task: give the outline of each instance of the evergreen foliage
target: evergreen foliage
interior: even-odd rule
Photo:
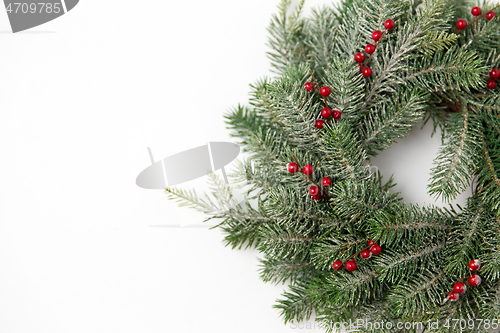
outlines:
[[[285,322],[308,319],[314,314],[327,331],[333,331],[332,323],[361,318],[369,322],[439,321],[439,329],[426,324],[424,332],[457,332],[451,320],[500,320],[500,89],[486,89],[489,69],[500,66],[500,25],[498,15],[491,21],[481,20],[459,33],[454,24],[459,18],[473,19],[469,9],[479,4],[485,14],[496,4],[466,0],[343,0],[338,6],[314,9],[310,18],[301,17],[304,0],[292,9],[290,0],[283,0],[269,27],[269,55],[276,77],[263,79],[251,85],[250,105],[233,108],[226,116],[228,128],[249,157],[238,162],[238,169],[231,177],[233,184],[247,187],[245,203],[238,203],[227,185],[212,175],[212,193],[200,199],[194,192],[167,188],[168,196],[220,220],[219,226],[226,232],[225,244],[235,248],[256,247],[262,254],[260,275],[265,282],[290,284],[277,306]],[[429,193],[449,202],[473,183],[474,194],[463,209],[443,209],[406,204],[399,195],[390,191],[394,184],[370,172],[370,158],[405,136],[421,118],[443,129],[443,143],[436,158],[429,185]],[[390,18],[396,22],[396,28],[385,35],[370,60],[373,76],[364,79],[352,57],[371,41],[373,30],[384,30],[384,21]],[[333,92],[327,99],[329,106],[342,112],[341,120],[328,122],[321,131],[313,126],[325,104],[317,92],[307,93],[302,86],[311,79],[310,70],[321,86],[329,86]],[[304,174],[289,174],[285,166],[296,158],[302,165],[310,163],[315,169],[312,179],[319,183],[325,175],[333,180],[326,199],[315,202],[307,192],[312,183]],[[468,261],[479,258],[484,264],[480,271],[482,285],[468,289],[456,302],[444,301],[455,283],[469,276]],[[356,255],[367,246],[368,240],[374,240],[384,248],[381,254],[365,261]],[[332,263],[338,259],[344,261],[357,256],[358,269],[353,272],[332,270]],[[379,329],[362,327],[358,332],[409,332],[414,330]],[[487,328],[466,326],[462,332],[484,332]]]

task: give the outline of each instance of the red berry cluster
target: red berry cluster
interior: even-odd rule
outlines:
[[[314,184],[309,189],[309,193],[312,197],[313,200],[318,201],[323,198],[329,198],[327,191],[326,193],[326,188],[330,187],[333,183],[329,177],[324,177],[322,180],[322,190],[317,183],[312,180],[311,176],[314,172],[314,168],[310,163],[301,168],[298,162],[294,156],[293,156],[297,163],[293,162],[288,163],[287,168],[290,173],[294,174],[300,171]]]
[[[372,240],[368,240],[368,247],[358,252],[346,260],[345,264],[346,270],[351,272],[356,270],[357,268],[356,260],[359,254],[365,259],[369,259],[372,255],[379,255],[382,251],[382,247]],[[341,260],[337,260],[333,263],[332,267],[336,272],[342,270],[344,264]]]
[[[359,65],[360,69],[362,72],[363,76],[368,77],[372,76],[372,71],[370,67],[366,67],[372,55],[375,51],[380,41],[387,32],[395,28],[395,22],[391,19],[387,19],[384,24],[385,30],[384,34],[380,31],[374,31],[371,38],[375,41],[375,45],[371,44],[366,45],[365,52],[370,55],[366,64],[362,65],[365,62],[366,56],[361,52],[356,53],[354,59]]]
[[[481,278],[476,272],[480,269],[481,265],[480,260],[471,260],[468,265],[469,269],[473,272],[468,279],[469,285],[473,287],[479,286],[481,283]],[[461,295],[467,290],[467,286],[463,282],[464,278],[461,281],[454,284],[453,290],[449,292],[445,301],[449,300],[454,301],[458,301]]]
[[[490,78],[487,83],[487,88],[490,89],[494,89],[497,87],[497,83],[496,80],[500,78],[500,70],[499,70],[495,68],[491,70],[489,74]]]
[[[472,8],[471,12],[472,14],[475,18],[471,23],[472,24],[477,21],[483,18],[485,18],[489,21],[493,19],[496,15],[494,11],[492,10],[487,13],[482,15],[482,11],[481,8],[476,6]],[[468,24],[466,20],[464,19],[459,19],[456,24],[457,29],[456,34],[461,32],[462,31],[467,28]],[[500,6],[496,6],[494,9],[498,8]]]
[[[323,98],[325,103],[325,107],[321,111],[321,117],[327,120],[333,117],[334,120],[337,120],[341,118],[341,112],[338,110],[332,110],[328,105],[326,98],[331,95],[331,90],[327,85],[318,90],[320,94]],[[307,92],[311,92],[315,90],[315,85],[311,82],[307,82],[303,85]],[[315,127],[319,129],[323,128],[325,124],[325,120],[320,119],[315,122]],[[312,77],[319,89],[319,86],[312,73],[312,71],[310,71]]]

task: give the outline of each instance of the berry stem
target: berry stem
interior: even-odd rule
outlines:
[[[316,186],[321,190],[322,188],[314,181],[310,175],[305,175],[302,170],[302,167],[294,154],[292,156],[299,167],[300,172],[307,178]],[[322,192],[322,196],[323,196],[328,199],[330,199],[331,198],[325,190],[323,188]]]
[[[292,156],[299,167],[299,169],[302,169],[302,167],[294,154]]]
[[[362,66],[360,70],[363,71],[363,70],[368,64],[370,60],[375,53],[374,51],[368,58],[364,64]],[[387,32],[389,30],[385,30],[382,34],[379,40],[375,42],[375,51],[378,45],[383,38]]]
[[[492,11],[500,7],[500,4],[494,7],[490,10],[489,11],[482,14],[474,18],[473,21],[472,20],[470,24],[467,25],[472,25],[481,19],[486,17],[488,12]],[[465,30],[466,29],[459,29],[457,28],[455,32],[456,35],[460,34],[461,32]]]
[[[365,250],[367,250],[371,248],[371,246],[367,246],[367,247],[357,252],[346,259],[344,263],[348,261],[354,257],[355,260],[359,255],[359,254]]]
[[[311,76],[317,87],[317,91],[320,92],[320,88],[319,85],[316,80],[311,70],[309,70]],[[328,106],[327,102],[326,97],[322,96],[324,100],[326,108],[327,106],[328,108]]]
[[[360,70],[363,71],[368,64],[375,53],[374,51],[368,58],[363,65]],[[375,42],[375,51],[377,51],[377,47],[380,42],[387,32],[387,30],[385,30],[382,34],[382,35],[379,40]]]
[[[371,248],[371,246],[369,246],[365,248],[360,251],[359,251],[356,253],[347,258],[346,260],[342,261],[342,264],[345,265],[345,263],[354,257],[357,258],[362,251],[366,250]],[[347,248],[343,253],[347,252],[348,250]],[[332,275],[336,272],[332,272],[331,275]],[[367,241],[366,239],[365,241]]]

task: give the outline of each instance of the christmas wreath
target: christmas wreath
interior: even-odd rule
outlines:
[[[363,318],[365,325],[356,329],[361,332],[404,332],[397,324],[403,322],[421,322],[425,332],[483,332],[498,328],[500,313],[500,97],[497,87],[500,63],[500,25],[495,13],[499,5],[461,0],[344,0],[336,7],[315,9],[309,19],[300,17],[304,1],[290,11],[290,0],[283,0],[270,25],[269,56],[278,77],[262,79],[251,86],[250,106],[237,106],[226,115],[228,127],[249,157],[239,162],[230,179],[245,189],[245,200],[239,203],[232,194],[232,189],[214,177],[213,195],[200,200],[193,192],[167,188],[168,195],[222,220],[218,226],[226,232],[225,243],[234,248],[255,247],[263,254],[261,276],[264,281],[291,284],[278,304],[285,322],[307,320],[313,313],[327,331],[335,330],[335,323]],[[430,194],[448,202],[472,184],[473,192],[465,207],[422,207],[404,202],[397,192],[392,194],[393,180],[384,181],[381,176],[370,172],[370,159],[407,134],[421,118],[442,130],[442,142],[428,186]]]

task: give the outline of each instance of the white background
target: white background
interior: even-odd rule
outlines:
[[[254,250],[234,251],[222,246],[222,232],[205,228],[158,228],[151,225],[199,224],[204,216],[168,201],[162,191],[142,190],[135,185],[135,177],[150,163],[146,147],[152,147],[156,160],[212,141],[229,141],[222,114],[231,107],[248,100],[249,83],[271,73],[266,51],[267,26],[279,0],[225,1],[106,1],[84,0],[67,15],[24,33],[11,34],[6,13],[0,9],[0,39],[3,51],[0,59],[0,143],[2,158],[0,169],[0,333],[32,332],[71,333],[86,332],[277,332],[294,331],[289,325],[285,326],[272,306],[285,287],[265,284],[259,280],[257,254]],[[433,201],[425,194],[428,173],[439,144],[439,138],[417,131],[375,161],[385,175],[394,173],[406,200],[423,204]],[[182,186],[202,188],[207,179],[200,179]],[[311,7],[328,1],[308,1],[306,14]]]

